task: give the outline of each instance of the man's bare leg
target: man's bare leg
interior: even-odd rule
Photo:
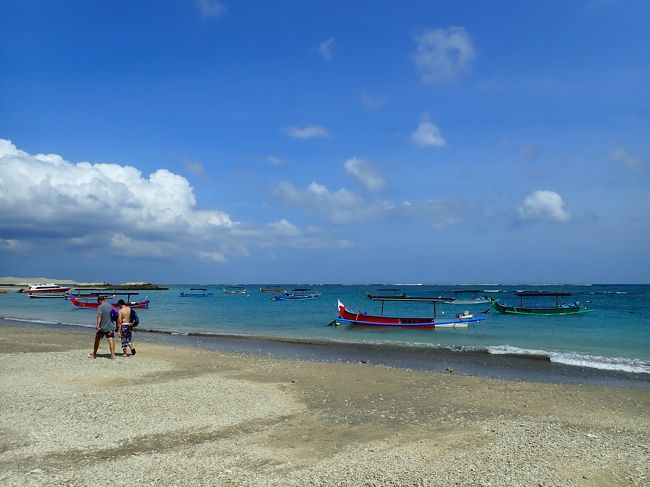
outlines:
[[[113,361],[114,360],[116,359],[115,352],[115,346],[113,338],[108,337],[110,338],[108,338],[109,347],[111,355],[110,357]]]
[[[95,337],[94,346],[92,356],[92,358],[96,358],[96,357],[100,342],[100,339],[97,337]]]

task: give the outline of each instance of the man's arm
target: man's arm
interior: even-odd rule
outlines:
[[[102,314],[100,310],[97,315],[96,324],[96,330],[100,331],[100,325]]]

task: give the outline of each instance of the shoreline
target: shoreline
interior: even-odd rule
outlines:
[[[4,388],[0,400],[0,484],[8,486],[74,485],[165,486],[257,485],[270,487],[301,486],[510,485],[641,486],[647,483],[650,454],[650,393],[645,389],[513,381],[348,362],[329,362],[278,358],[274,356],[209,349],[202,343],[194,347],[136,337],[137,356],[108,360],[105,340],[95,361],[86,356],[92,345],[93,330],[73,330],[39,326],[12,326],[0,325],[0,378]]]
[[[518,381],[558,384],[598,385],[612,387],[629,387],[641,389],[650,389],[650,374],[597,368],[553,362],[547,355],[508,353],[491,353],[486,349],[477,350],[457,349],[450,347],[416,347],[394,344],[357,343],[319,340],[201,333],[178,333],[144,328],[136,330],[136,340],[161,344],[202,348],[207,350],[269,356],[282,359],[327,362],[360,363],[420,371],[434,371],[478,377]],[[69,331],[90,334],[89,326],[59,323],[41,323],[37,321],[0,318],[0,326],[36,327],[51,330],[55,327]]]

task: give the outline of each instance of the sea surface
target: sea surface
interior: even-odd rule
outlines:
[[[381,314],[381,303],[367,299],[366,294],[387,285],[336,285],[272,284],[246,284],[247,294],[224,294],[222,285],[171,285],[169,290],[140,292],[138,299],[148,297],[151,301],[150,309],[138,310],[141,322],[140,329],[181,335],[188,334],[245,337],[311,343],[371,344],[423,349],[437,349],[546,357],[552,362],[606,370],[650,374],[650,285],[552,285],[538,286],[495,284],[471,285],[470,289],[481,289],[481,294],[495,298],[505,304],[517,304],[520,299],[512,294],[518,290],[568,291],[573,295],[562,300],[572,303],[576,301],[594,311],[579,315],[541,317],[505,315],[489,309],[489,304],[473,305],[437,305],[438,318],[451,317],[466,309],[487,319],[466,329],[393,329],[330,325],[338,315],[337,300],[341,300],[350,310]],[[95,315],[93,310],[75,308],[70,302],[63,299],[31,299],[25,295],[13,292],[0,295],[0,318],[46,324],[94,327]],[[273,301],[270,294],[260,292],[259,288],[277,286],[290,290],[297,287],[309,287],[321,293],[321,298],[302,301]],[[438,285],[390,284],[411,296],[453,296],[453,290],[467,289],[467,286]],[[384,312],[388,316],[432,316],[432,306],[427,304],[386,302]],[[179,293],[192,287],[206,287],[215,294],[211,297],[181,297]],[[555,303],[554,298],[529,298],[528,304]]]

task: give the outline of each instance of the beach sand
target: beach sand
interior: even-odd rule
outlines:
[[[243,485],[266,486],[346,485],[445,486],[644,486],[650,484],[650,391],[641,389],[509,381],[429,371],[417,371],[360,364],[297,361],[143,342],[137,345],[137,356],[109,361],[104,340],[97,360],[87,358],[93,339],[92,329],[84,333],[2,325],[0,329],[0,486],[47,485]]]

